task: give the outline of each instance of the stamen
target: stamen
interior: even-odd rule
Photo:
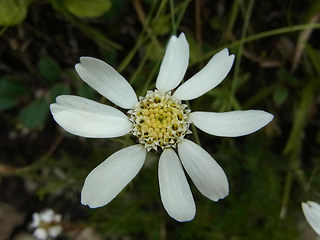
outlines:
[[[169,92],[165,93],[156,90],[154,91],[148,91],[145,97],[140,97],[137,105],[134,110],[129,112],[131,115],[130,119],[133,123],[133,135],[137,137],[140,143],[145,145],[146,149],[149,151],[152,149],[157,150],[158,147],[165,148],[172,147],[176,147],[176,144],[183,139],[185,135],[191,133],[189,130],[190,121],[188,119],[188,114],[190,111],[185,104],[181,104],[181,101],[173,98]]]

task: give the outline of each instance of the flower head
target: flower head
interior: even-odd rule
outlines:
[[[311,201],[307,201],[306,203],[304,202],[302,202],[302,209],[304,214],[307,221],[317,234],[320,235],[320,205],[315,202]]]
[[[214,88],[226,77],[232,66],[234,59],[234,55],[229,55],[228,49],[224,49],[215,55],[211,59],[202,70],[179,86],[188,67],[189,55],[189,47],[185,36],[182,32],[179,37],[172,36],[168,44],[156,83],[156,90],[147,92],[145,96],[138,99],[133,89],[127,81],[109,65],[102,61],[91,57],[80,57],[80,63],[74,66],[80,77],[89,85],[113,103],[124,109],[129,109],[127,115],[118,109],[76,96],[58,96],[55,103],[50,105],[51,112],[56,122],[67,131],[76,135],[84,137],[103,138],[117,137],[130,133],[137,138],[138,144],[122,149],[112,155],[90,172],[85,181],[81,195],[81,203],[93,208],[100,207],[109,203],[137,174],[143,166],[147,151],[153,150],[162,150],[159,162],[158,172],[161,200],[166,210],[170,216],[179,221],[188,221],[194,218],[196,210],[193,197],[185,175],[186,171],[200,192],[205,196],[214,201],[221,199],[228,195],[229,190],[227,178],[223,170],[215,160],[203,149],[193,142],[185,138],[187,134],[191,134],[189,127],[191,123],[203,131],[216,136],[223,136],[234,137],[249,134],[258,130],[270,122],[274,118],[271,114],[260,110],[234,111],[222,113],[206,112],[193,112],[181,101],[195,99]]]
[[[131,116],[130,119],[133,124],[133,129],[132,134],[138,138],[140,143],[145,145],[145,147],[148,151],[152,149],[157,150],[158,146],[162,149],[171,147],[175,148],[177,143],[183,139],[185,135],[191,133],[189,129],[190,122],[188,118],[190,111],[185,104],[181,104],[181,101],[171,96],[170,92],[161,92],[156,90],[154,91],[148,91],[146,97],[139,97],[140,100],[136,107],[128,112]]]
[[[44,210],[39,213],[34,213],[32,217],[32,222],[30,226],[30,227],[34,229],[33,235],[38,239],[40,240],[44,240],[50,238],[54,238],[61,234],[62,230],[62,226],[60,224],[61,220],[61,216],[60,214],[56,214],[52,209],[48,209]]]

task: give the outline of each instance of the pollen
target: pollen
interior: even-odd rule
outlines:
[[[139,101],[133,110],[129,111],[130,116],[133,126],[132,134],[138,139],[139,143],[144,144],[146,149],[149,151],[152,149],[157,150],[158,148],[165,149],[163,148],[176,147],[177,143],[183,139],[185,135],[191,133],[189,129],[190,123],[188,119],[188,115],[190,111],[185,104],[181,104],[180,100],[176,99],[168,92],[164,93],[157,90],[153,91],[148,91],[145,97],[140,97]]]

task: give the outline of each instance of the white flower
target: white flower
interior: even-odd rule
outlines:
[[[39,213],[34,213],[32,217],[33,217],[30,227],[35,229],[33,234],[36,238],[40,240],[44,240],[50,238],[54,238],[61,234],[62,230],[62,226],[60,225],[61,219],[61,215],[59,214],[53,213],[55,212],[51,209],[47,209]]]
[[[143,166],[147,151],[154,149],[164,150],[160,156],[158,173],[161,199],[164,206],[169,215],[180,222],[194,219],[196,209],[193,197],[185,175],[184,168],[200,192],[205,196],[214,201],[224,198],[229,192],[227,178],[223,170],[215,160],[202,148],[188,139],[184,138],[186,134],[190,134],[189,126],[192,122],[198,128],[212,135],[234,137],[253,133],[266,125],[273,119],[273,115],[260,110],[234,111],[224,113],[202,112],[191,112],[186,104],[181,104],[181,100],[189,100],[197,98],[217,86],[225,77],[230,70],[234,60],[234,55],[229,55],[228,49],[224,49],[215,55],[201,71],[175,89],[181,82],[188,66],[189,56],[189,47],[185,36],[182,32],[179,37],[172,36],[168,44],[156,83],[156,90],[147,92],[146,96],[138,99],[133,89],[127,81],[109,65],[102,61],[91,57],[81,57],[75,69],[83,80],[102,95],[121,108],[129,110],[127,115],[117,109],[77,96],[60,96],[56,98],[57,103],[51,104],[50,108],[55,121],[67,131],[79,136],[95,138],[105,138],[118,137],[130,133],[137,138],[138,144],[123,149],[113,154],[93,170],[86,178],[81,195],[81,203],[92,208],[106,206],[134,178]]]
[[[315,202],[311,201],[307,201],[306,203],[304,202],[302,202],[302,209],[304,214],[307,221],[317,234],[320,235],[320,205]]]

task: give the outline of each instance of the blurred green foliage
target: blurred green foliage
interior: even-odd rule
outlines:
[[[0,26],[10,26],[15,25],[19,23],[24,20],[28,12],[28,7],[31,1],[32,0],[0,0]]]
[[[66,0],[32,1],[14,1],[0,0],[0,43],[0,123],[1,127],[0,156],[0,200],[10,204],[23,213],[29,215],[46,207],[50,207],[65,215],[65,219],[77,232],[90,225],[104,239],[213,239],[224,240],[271,239],[275,240],[312,239],[312,231],[305,221],[300,206],[301,201],[311,200],[320,202],[320,133],[319,92],[320,86],[319,3],[309,0],[288,2],[274,1],[220,1],[198,0],[193,1],[145,0],[80,1]],[[65,133],[52,119],[49,106],[57,96],[64,94],[78,95],[104,103],[111,104],[82,81],[73,69],[81,56],[90,56],[103,59],[118,70],[132,84],[138,95],[144,95],[148,89],[153,89],[166,44],[171,35],[184,31],[190,45],[190,66],[187,71],[186,80],[202,68],[214,53],[225,47],[236,56],[236,62],[226,79],[217,87],[203,96],[188,103],[195,110],[218,112],[243,109],[262,109],[274,114],[274,121],[259,132],[240,138],[216,138],[197,130],[191,137],[198,135],[202,146],[210,153],[226,172],[230,185],[230,195],[216,203],[202,196],[190,181],[197,207],[197,213],[193,222],[179,223],[169,217],[162,206],[159,193],[157,170],[158,153],[150,152],[143,168],[135,179],[107,206],[97,209],[91,209],[81,205],[79,196],[84,179],[91,170],[117,150],[132,144],[130,136],[114,139],[84,139]],[[67,229],[61,239],[76,239]],[[8,239],[12,239],[22,226],[18,226]],[[23,227],[27,228],[27,218]]]
[[[63,3],[70,12],[76,16],[81,17],[92,17],[92,18],[101,16],[103,13],[110,9],[112,3],[108,0],[92,0],[88,1],[84,0],[63,0]]]
[[[43,124],[46,120],[49,111],[48,110],[48,105],[45,100],[46,99],[40,98],[38,98],[30,103],[29,105],[21,110],[20,115],[21,122],[28,128],[33,129]]]
[[[23,98],[30,90],[29,86],[14,76],[2,76],[0,82],[0,109],[3,110],[9,109],[15,107],[18,103],[19,99]]]
[[[40,59],[37,65],[38,67],[39,72],[41,75],[43,77],[51,82],[53,82],[58,79],[61,75],[61,70],[59,66],[55,60],[49,57],[44,57]]]

